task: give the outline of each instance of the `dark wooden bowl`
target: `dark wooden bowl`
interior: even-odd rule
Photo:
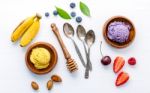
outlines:
[[[45,42],[39,42],[35,43],[29,47],[26,53],[25,59],[27,67],[30,68],[28,69],[34,73],[39,74],[45,74],[49,72],[54,68],[57,63],[58,56],[56,51],[54,47],[50,44]],[[44,69],[37,69],[35,68],[33,63],[31,63],[30,59],[30,55],[32,51],[32,49],[36,48],[37,47],[41,47],[45,48],[50,52],[51,56],[51,58],[50,63],[48,67]]]
[[[114,47],[119,48],[124,48],[130,45],[133,41],[135,37],[136,33],[136,32],[135,28],[133,24],[128,18],[121,16],[116,16],[112,17],[105,22],[103,29],[103,35],[107,43]],[[118,43],[109,39],[107,35],[108,29],[109,24],[112,22],[114,22],[115,21],[119,21],[124,22],[130,25],[131,27],[129,37],[127,41],[123,43]]]

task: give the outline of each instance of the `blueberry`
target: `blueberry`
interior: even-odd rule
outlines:
[[[76,4],[72,2],[71,4],[70,2],[70,7],[73,8],[75,8]]]
[[[76,16],[76,13],[75,12],[71,12],[71,16],[74,17]]]
[[[58,13],[55,9],[55,11],[53,11],[53,15],[56,16],[58,15]]]
[[[82,18],[80,17],[76,17],[76,22],[80,23],[81,21],[82,23]]]
[[[49,17],[49,13],[47,11],[45,14],[46,17]]]

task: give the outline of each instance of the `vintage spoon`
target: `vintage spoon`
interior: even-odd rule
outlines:
[[[73,38],[74,34],[74,30],[72,26],[68,23],[65,23],[63,26],[63,30],[66,36],[71,39],[75,47],[77,53],[84,67],[86,67],[85,61],[84,60],[82,56],[78,47]]]
[[[86,58],[88,62],[89,61],[91,60],[88,60],[88,54],[85,43],[86,30],[85,29],[82,25],[78,25],[77,30],[77,35],[79,39],[82,43],[84,47],[84,50],[86,54]],[[89,67],[90,70],[92,70],[92,66],[91,62],[90,61]]]
[[[93,44],[95,41],[95,34],[93,30],[89,30],[86,35],[85,40],[85,41],[88,46],[88,60],[90,60],[90,49]],[[90,61],[87,61],[85,73],[85,78],[88,78],[89,76],[89,67]]]

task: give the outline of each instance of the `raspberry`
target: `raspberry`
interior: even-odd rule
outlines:
[[[136,59],[133,57],[132,57],[128,59],[128,64],[133,65],[137,64],[136,63]]]

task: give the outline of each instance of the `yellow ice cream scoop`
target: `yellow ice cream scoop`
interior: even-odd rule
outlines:
[[[43,69],[48,67],[51,57],[51,56],[50,52],[46,49],[41,47],[39,47],[32,49],[32,51],[30,56],[30,60],[34,65],[36,69]]]
[[[38,64],[34,64],[35,68],[38,69],[43,69],[48,67],[49,65],[50,64],[42,65]]]

